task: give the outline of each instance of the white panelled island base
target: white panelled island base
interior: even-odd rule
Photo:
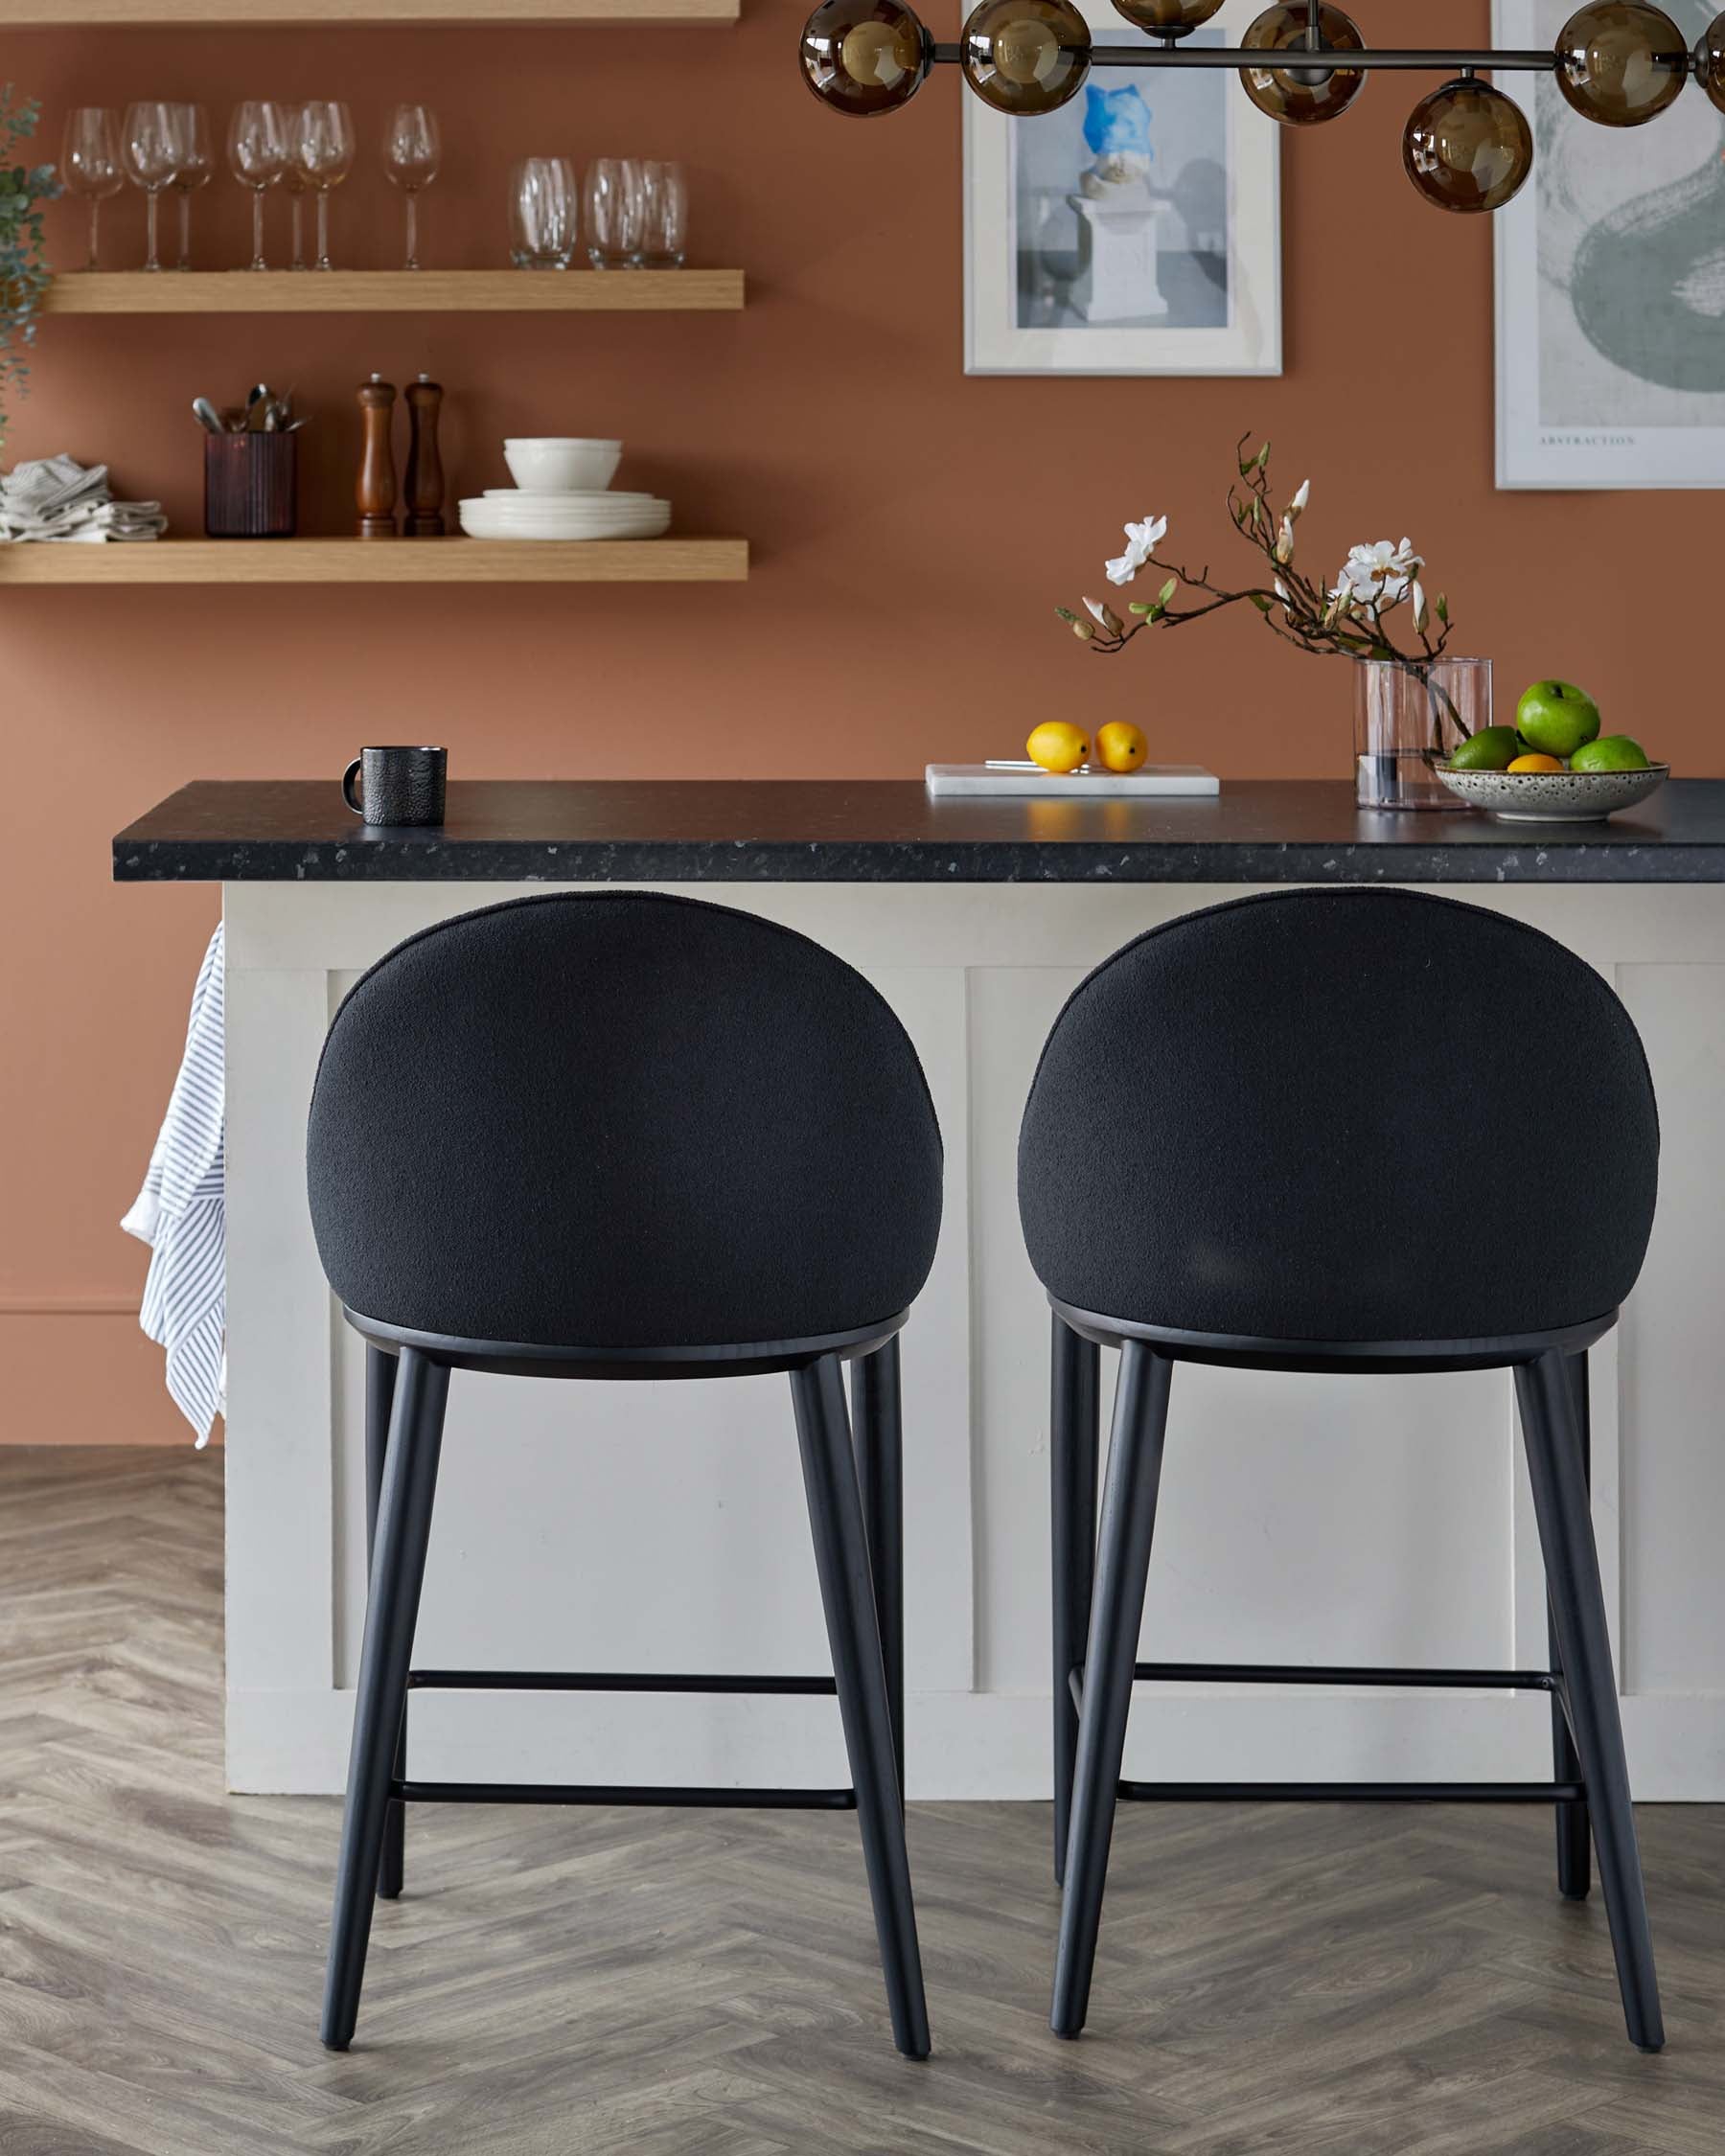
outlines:
[[[328,1021],[356,976],[411,932],[476,906],[590,883],[676,890],[753,910],[818,939],[873,980],[900,1015],[923,1058],[947,1144],[946,1213],[936,1267],[904,1334],[908,1783],[919,1798],[1032,1798],[1049,1794],[1048,1314],[1017,1229],[1017,1122],[1043,1038],[1071,987],[1120,944],[1162,920],[1271,883],[1394,881],[1437,887],[1547,929],[1598,968],[1622,998],[1648,1048],[1665,1132],[1660,1209],[1644,1274],[1618,1330],[1591,1356],[1595,1515],[1638,1798],[1725,1798],[1725,887],[1700,876],[1725,874],[1725,788],[1670,789],[1633,824],[1513,833],[1467,816],[1355,817],[1344,788],[1226,788],[1220,804],[922,804],[920,788],[812,786],[452,788],[448,830],[373,841],[343,829],[334,786],[190,788],[115,841],[122,878],[220,881],[228,932],[228,1775],[236,1791],[334,1792],[343,1786],[364,1602],[363,1348],[331,1300],[312,1244],[303,1176],[306,1110]],[[787,1385],[780,1377],[650,1387],[480,1379],[455,1373],[415,1662],[421,1666],[819,1672],[828,1667]],[[1272,1376],[1178,1365],[1142,1651],[1157,1660],[1546,1666],[1544,1584],[1506,1372],[1408,1379]],[[1124,1770],[1137,1778],[1540,1778],[1550,1774],[1550,1703],[1543,1694],[1138,1686]],[[843,1783],[849,1777],[830,1698],[426,1692],[412,1702],[411,1774],[436,1779]],[[1503,1173],[1535,1175],[1542,1152],[1610,1145],[1611,1134],[1565,1130],[1561,1095],[1528,1103],[1527,1145]],[[1097,1148],[1131,1146],[1133,1133],[1095,1129]]]

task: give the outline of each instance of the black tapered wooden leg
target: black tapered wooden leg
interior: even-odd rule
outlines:
[[[1054,1872],[1057,1883],[1064,1881],[1079,1721],[1069,1679],[1084,1660],[1093,1581],[1098,1447],[1098,1347],[1074,1332],[1057,1313],[1052,1315],[1050,1431],[1052,1626],[1053,1813]]]
[[[1566,1899],[1582,1900],[1588,1896],[1591,1881],[1591,1846],[1588,1809],[1584,1800],[1560,1801],[1555,1807],[1557,1874],[1560,1892]],[[1591,1487],[1591,1426],[1587,1354],[1585,1350],[1567,1358],[1583,1481]],[[1552,1704],[1554,1780],[1573,1782],[1582,1779],[1581,1765],[1561,1697],[1553,1693]],[[1561,1669],[1561,1654],[1555,1619],[1547,1604],[1551,1667],[1555,1671]]]
[[[368,1342],[366,1349],[366,1388],[365,1416],[367,1571],[369,1581],[396,1382],[398,1358]],[[403,1884],[405,1805],[392,1800],[386,1809],[384,1838],[379,1872],[378,1893],[380,1898],[399,1898]],[[405,1706],[394,1763],[395,1779],[405,1779]]]
[[[412,1350],[402,1351],[380,1503],[356,1710],[321,2026],[322,2042],[331,2049],[346,2050],[356,2026],[384,1834],[392,1764],[399,1735],[430,1526],[449,1371]]]
[[[1627,2029],[1632,2042],[1644,2051],[1659,2051],[1665,2040],[1620,1717],[1619,1701],[1576,1419],[1572,1381],[1562,1352],[1554,1350],[1515,1370],[1517,1395],[1563,1675],[1582,1770]]]
[[[791,1377],[811,1525],[895,2041],[904,2055],[922,2059],[930,2053],[930,2037],[885,1669],[875,1608],[870,1556],[847,1423],[842,1378],[837,1357],[827,1355]]]
[[[1087,1642],[1083,1697],[1050,2024],[1057,2035],[1076,2038],[1086,2020],[1151,1549],[1168,1403],[1171,1363],[1142,1342],[1129,1340],[1122,1346],[1098,1543],[1096,1581]]]
[[[878,1350],[850,1365],[853,1439],[889,1707],[900,1796],[903,1800],[906,1768],[905,1709],[902,1417],[899,1342],[896,1335]]]

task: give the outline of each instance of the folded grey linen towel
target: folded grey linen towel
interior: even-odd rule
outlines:
[[[0,473],[0,542],[76,540],[88,542],[154,539],[169,528],[159,502],[123,503],[112,500],[105,465],[84,468],[64,452],[56,456],[18,464],[10,473]]]

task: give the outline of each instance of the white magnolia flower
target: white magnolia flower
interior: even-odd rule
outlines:
[[[1412,585],[1413,624],[1416,633],[1423,633],[1428,625],[1429,617],[1426,597],[1420,583],[1416,578]]]
[[[1103,602],[1085,596],[1083,604],[1098,626],[1111,634],[1118,634],[1124,625]]]
[[[1131,583],[1166,534],[1168,527],[1167,517],[1147,516],[1142,522],[1125,524],[1124,532],[1128,544],[1125,554],[1105,562],[1105,573],[1109,582],[1118,586]]]
[[[1411,540],[1404,536],[1398,546],[1388,540],[1353,546],[1331,597],[1346,597],[1372,608],[1395,606],[1408,595],[1414,571],[1423,566],[1423,559],[1413,552]]]
[[[1283,516],[1274,553],[1276,562],[1284,565],[1292,560],[1295,548],[1295,538],[1292,515]]]
[[[1303,480],[1290,502],[1288,512],[1289,516],[1297,518],[1303,511],[1307,504],[1309,497],[1310,480]]]

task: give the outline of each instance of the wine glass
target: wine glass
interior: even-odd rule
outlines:
[[[281,106],[270,101],[247,100],[237,105],[231,119],[228,139],[229,166],[237,179],[253,192],[252,270],[265,270],[263,212],[264,191],[281,181],[289,152]]]
[[[124,183],[116,115],[109,109],[83,106],[70,111],[65,125],[60,171],[67,191],[89,201],[89,258],[85,269],[94,272],[98,266],[98,221],[101,202],[118,193]]]
[[[179,196],[178,270],[190,269],[190,200],[193,193],[208,184],[213,175],[214,159],[207,113],[203,105],[180,103],[171,108],[173,118],[176,151],[173,186]]]
[[[589,167],[586,178],[586,204],[589,262],[596,268],[628,266],[640,248],[642,219],[642,177],[640,165],[633,159],[598,159]]]
[[[133,103],[127,106],[122,128],[121,149],[124,168],[127,177],[145,192],[147,200],[147,256],[144,270],[154,273],[161,269],[157,248],[157,205],[160,193],[172,182],[176,167],[176,138],[172,105],[161,101]]]
[[[641,164],[642,220],[639,247],[633,258],[636,266],[674,268],[682,266],[686,258],[687,191],[683,167],[678,162],[650,160]]]
[[[433,181],[439,169],[441,152],[440,130],[436,113],[425,105],[402,103],[396,107],[384,140],[385,166],[390,180],[402,190],[405,198],[406,230],[404,269],[411,271],[421,268],[417,254],[417,194]]]
[[[351,113],[344,103],[312,100],[302,106],[294,148],[296,163],[317,196],[315,269],[332,270],[328,239],[328,207],[330,192],[351,172],[355,155],[355,138]]]
[[[511,176],[511,260],[516,268],[565,270],[574,255],[578,227],[577,183],[573,164],[564,157],[530,157],[516,164]]]
[[[286,140],[290,149],[281,181],[290,202],[291,258],[290,268],[303,272],[308,266],[305,259],[303,223],[303,200],[310,189],[298,161],[296,150],[304,107],[298,103],[283,103],[281,107]]]

